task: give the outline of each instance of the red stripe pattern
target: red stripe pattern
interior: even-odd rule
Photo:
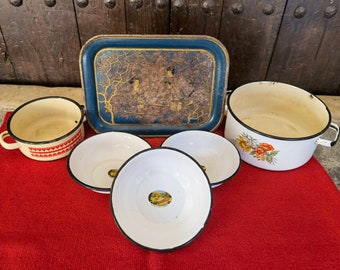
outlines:
[[[68,152],[83,139],[82,130],[79,130],[73,137],[61,144],[55,146],[47,147],[29,147],[30,152],[32,156],[44,158],[44,157],[48,158],[63,155],[67,153]]]

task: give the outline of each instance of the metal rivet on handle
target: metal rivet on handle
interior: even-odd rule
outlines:
[[[215,2],[216,1],[211,0],[207,0],[202,3],[202,10],[205,14],[212,15],[214,14],[216,5]]]
[[[241,14],[243,12],[244,8],[243,4],[239,3],[235,3],[231,5],[231,11],[235,14]]]
[[[300,18],[304,17],[307,11],[307,9],[303,6],[299,6],[295,9],[294,14],[294,15],[296,18]]]
[[[333,5],[329,5],[331,6],[327,6],[324,11],[324,17],[328,18],[332,18],[337,12],[337,7]]]
[[[45,5],[49,7],[52,7],[56,5],[56,0],[44,0]]]
[[[275,9],[273,5],[269,3],[270,4],[265,4],[263,8],[263,10],[262,10],[265,15],[271,15],[274,11]]]
[[[79,7],[84,8],[88,5],[89,1],[88,3],[88,0],[76,0],[76,3]]]
[[[129,3],[130,1],[130,5],[136,9],[138,9],[142,7],[143,5],[143,0],[130,0]]]
[[[17,7],[21,6],[23,2],[21,1],[23,0],[9,0],[10,4]]]

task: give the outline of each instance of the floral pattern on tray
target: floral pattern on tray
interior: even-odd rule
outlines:
[[[160,125],[200,125],[209,121],[213,100],[215,63],[214,56],[206,50],[172,49],[150,49],[136,50],[117,48],[112,48],[99,51],[94,61],[97,98],[101,120],[112,125],[129,125],[133,124]]]
[[[245,133],[243,133],[237,137],[236,142],[237,144],[242,150],[243,151],[248,153],[255,158],[260,161],[267,162],[273,165],[275,165],[275,164],[277,160],[275,156],[280,152],[274,148],[271,144],[264,142],[258,142],[258,140],[249,135]]]

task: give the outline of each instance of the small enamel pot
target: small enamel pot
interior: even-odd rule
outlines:
[[[325,104],[317,97],[302,89],[287,84],[275,82],[261,81],[263,82],[255,82],[244,85],[236,89],[228,96],[226,108],[227,112],[226,114],[225,137],[229,140],[233,142],[240,152],[241,159],[250,164],[260,168],[279,171],[293,169],[301,166],[310,160],[317,146],[321,145],[330,147],[335,145],[339,138],[339,128],[337,124],[331,122],[331,115],[329,110]],[[334,141],[323,139],[320,137],[329,129],[334,129]]]
[[[84,139],[84,112],[83,107],[73,100],[63,97],[52,97],[45,97],[32,100],[18,107],[9,118],[7,125],[7,130],[0,134],[0,142],[1,146],[8,150],[18,149],[26,156],[34,160],[45,161],[55,160],[67,156],[70,152],[78,143]],[[9,142],[7,137],[11,137],[13,142]]]

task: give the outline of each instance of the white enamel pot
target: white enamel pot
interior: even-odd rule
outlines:
[[[309,161],[318,145],[331,147],[335,145],[339,138],[339,126],[331,121],[331,115],[329,110],[325,104],[317,97],[304,90],[291,85],[275,82],[261,81],[243,85],[233,91],[227,98],[226,111],[225,137],[232,142],[239,150],[242,160],[257,167],[269,170],[279,171],[288,170],[300,167]],[[329,140],[320,138],[328,129],[334,130],[334,140]]]
[[[2,147],[8,150],[18,149],[26,156],[34,160],[45,161],[55,160],[67,156],[70,152],[78,143],[84,139],[84,109],[76,102],[70,99],[63,97],[45,97],[32,100],[18,107],[9,118],[7,125],[7,130],[0,134],[0,143]],[[11,136],[11,142],[8,141]]]

